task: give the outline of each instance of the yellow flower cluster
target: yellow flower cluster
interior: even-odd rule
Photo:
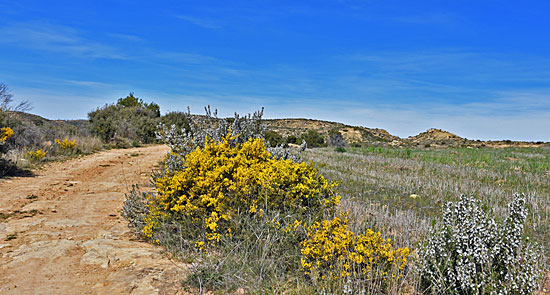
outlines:
[[[66,138],[62,141],[58,139],[55,139],[55,143],[63,150],[66,151],[70,151],[75,149],[76,147],[76,139],[72,140],[69,140],[68,137],[64,137]]]
[[[2,127],[4,128],[0,128],[0,143],[4,143],[6,140],[14,135],[14,133],[12,129],[8,127]]]
[[[290,160],[275,160],[267,150],[263,139],[251,139],[234,147],[230,144],[236,137],[228,134],[220,143],[207,139],[204,148],[197,148],[186,156],[183,163],[185,168],[174,173],[167,172],[164,176],[156,180],[156,187],[158,194],[146,219],[146,225],[143,231],[145,235],[151,237],[161,217],[169,216],[192,221],[195,226],[201,228],[202,235],[195,245],[200,248],[218,243],[223,235],[231,237],[233,230],[230,226],[230,221],[235,214],[245,212],[254,216],[263,216],[265,211],[274,210],[292,210],[299,213],[321,212],[325,208],[334,208],[341,198],[333,193],[332,189],[336,184],[328,182],[310,163],[296,163]]]
[[[405,267],[409,253],[409,248],[392,249],[391,241],[382,238],[380,232],[375,232],[369,229],[363,234],[357,235],[348,229],[348,221],[345,216],[313,223],[307,230],[307,239],[301,243],[302,257],[301,262],[304,273],[309,274],[316,270],[323,279],[327,275],[334,279],[364,274],[368,278],[376,277],[389,278],[394,278],[397,271]]]
[[[44,159],[47,153],[48,152],[41,150],[43,149],[38,149],[38,150],[26,152],[24,156],[25,158],[30,160],[31,161],[40,161]]]

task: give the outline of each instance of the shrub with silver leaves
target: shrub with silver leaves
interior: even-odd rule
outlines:
[[[250,139],[260,138],[264,138],[265,127],[262,123],[263,109],[242,117],[236,113],[233,118],[219,118],[217,114],[217,110],[212,111],[210,106],[205,107],[206,114],[202,116],[195,115],[191,115],[189,107],[187,113],[183,113],[189,123],[189,128],[185,129],[179,129],[174,126],[161,125],[160,130],[157,134],[157,138],[168,145],[172,150],[165,162],[170,172],[182,170],[182,160],[187,154],[199,147],[204,147],[207,138],[215,142],[219,142],[230,132],[234,135],[238,135],[231,143],[233,147]],[[292,159],[299,162],[299,156],[291,153],[288,149],[279,146],[268,149],[273,156],[279,159]]]
[[[538,287],[543,274],[544,260],[542,249],[534,243],[523,237],[524,225],[527,214],[524,195],[515,195],[513,201],[509,205],[509,217],[503,222],[497,222],[481,209],[480,202],[472,197],[462,196],[458,202],[450,202],[444,210],[442,224],[431,229],[428,240],[419,248],[420,266],[420,286],[424,294],[482,294],[509,295],[532,294]]]

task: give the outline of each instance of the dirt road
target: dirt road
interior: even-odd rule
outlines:
[[[186,265],[172,262],[163,255],[160,248],[133,239],[121,214],[124,194],[133,183],[147,185],[150,171],[169,150],[165,145],[121,150],[109,150],[69,161],[50,164],[35,172],[36,176],[0,180],[0,294],[177,294],[186,271]]]

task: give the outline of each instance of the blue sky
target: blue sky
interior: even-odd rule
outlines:
[[[265,105],[267,118],[300,117],[337,121],[354,125],[383,128],[396,135],[406,137],[433,127],[445,129],[471,139],[550,140],[550,1],[344,1],[157,1],[146,3],[135,1],[22,1],[0,0],[0,82],[7,83],[16,99],[27,99],[35,106],[31,112],[53,119],[86,118],[86,113],[133,91],[140,98],[158,103],[163,111],[185,110],[188,104],[193,112],[201,113],[204,106],[209,104],[218,109],[222,115],[251,112]]]

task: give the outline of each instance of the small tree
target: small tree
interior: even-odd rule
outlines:
[[[139,107],[146,108],[150,110],[154,113],[156,117],[160,117],[160,109],[159,105],[153,102],[149,103],[145,103],[142,99],[134,97],[134,93],[130,92],[128,96],[124,98],[119,98],[116,105],[122,107],[126,108]]]
[[[10,125],[9,116],[10,112],[18,112],[27,111],[31,109],[31,104],[27,101],[23,101],[18,104],[14,104],[13,96],[10,92],[6,84],[0,82],[0,127],[5,127]]]

